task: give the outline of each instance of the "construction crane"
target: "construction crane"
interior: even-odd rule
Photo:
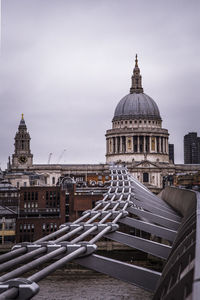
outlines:
[[[58,159],[57,163],[58,165],[60,161],[66,151],[66,149],[64,149],[60,155]]]
[[[48,160],[47,164],[50,164],[51,157],[53,153],[49,153]]]

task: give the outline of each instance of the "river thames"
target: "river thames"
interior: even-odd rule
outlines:
[[[85,299],[94,300],[126,300],[130,299],[135,300],[147,300],[152,299],[152,294],[141,289],[133,285],[110,277],[102,274],[96,273],[81,273],[75,274],[54,274],[39,282],[40,288],[40,292],[32,299],[37,300],[62,300],[66,299],[75,300],[87,300]]]

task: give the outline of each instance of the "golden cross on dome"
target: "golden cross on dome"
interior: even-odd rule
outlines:
[[[22,112],[21,117],[22,115],[22,120],[24,120],[24,114]]]

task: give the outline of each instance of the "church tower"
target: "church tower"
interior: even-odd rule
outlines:
[[[15,145],[15,151],[13,155],[12,156],[12,168],[16,168],[25,169],[32,166],[33,162],[33,155],[31,154],[30,145],[30,140],[31,140],[29,132],[27,130],[26,123],[25,125],[24,115],[22,114],[21,120],[19,125],[18,130],[15,136],[15,142],[14,147]]]

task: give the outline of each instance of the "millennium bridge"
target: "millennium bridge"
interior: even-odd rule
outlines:
[[[65,223],[56,231],[32,243],[23,243],[15,245],[10,252],[0,256],[0,299],[32,299],[39,291],[38,282],[59,268],[64,266],[71,261],[86,267],[130,283],[154,293],[153,300],[178,300],[182,299],[193,300],[200,300],[200,237],[198,232],[200,227],[200,197],[198,192],[168,187],[162,191],[160,198],[153,194],[126,170],[126,166],[110,166],[111,178],[110,185],[103,199],[97,202],[95,207],[91,210],[85,211],[81,217],[72,223]],[[165,265],[162,273],[153,270],[95,254],[97,247],[96,243],[102,238],[106,238],[147,253],[165,261]],[[120,224],[139,230],[148,234],[141,237],[125,232]],[[35,273],[27,278],[20,276],[35,269]]]

